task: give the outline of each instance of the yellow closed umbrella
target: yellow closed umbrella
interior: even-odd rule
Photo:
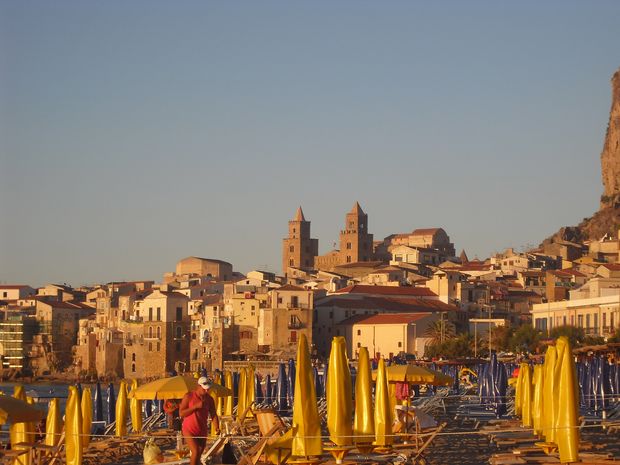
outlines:
[[[353,428],[353,433],[356,437],[356,441],[361,443],[370,442],[374,439],[374,418],[372,400],[371,369],[368,349],[365,347],[361,347],[358,356],[358,368],[355,389],[355,414]]]
[[[578,462],[578,457],[579,440],[578,405],[576,400],[578,397],[578,387],[576,375],[576,368],[569,341],[567,337],[563,336],[556,341],[557,359],[555,373],[555,386],[558,392],[558,411],[556,422],[555,442],[557,443],[561,463]]]
[[[390,405],[387,373],[386,371],[385,360],[381,358],[378,365],[375,388],[375,406],[374,413],[375,435],[375,445],[382,446],[389,446],[393,443],[392,428],[393,417]]]
[[[56,446],[59,442],[63,426],[59,405],[59,401],[56,397],[49,401],[48,408],[48,412],[46,420],[46,429],[45,444],[52,447]]]
[[[543,401],[543,394],[544,376],[543,365],[535,365],[533,378],[534,388],[532,407],[532,418],[534,433],[540,436],[542,433]]]
[[[140,432],[142,429],[142,402],[134,396],[130,400],[130,406],[131,420],[132,428],[134,432]],[[138,390],[138,383],[136,379],[131,381],[131,391]]]
[[[339,336],[332,339],[331,349],[329,358],[328,373],[326,389],[327,411],[327,424],[330,434],[330,439],[338,446],[344,446],[352,444],[352,426],[351,422],[352,414],[352,385],[351,376],[346,353],[346,342],[344,337]]]
[[[216,407],[216,412],[218,416],[222,416],[223,414],[224,397],[220,396],[215,392],[209,394],[214,398],[214,402]],[[214,382],[220,385],[224,385],[221,372],[217,371],[214,376]]]
[[[557,409],[557,401],[555,385],[554,369],[557,356],[556,347],[550,345],[547,349],[543,366],[544,374],[543,397],[543,414],[542,421],[543,433],[547,442],[551,443],[555,442],[555,421]]]
[[[65,443],[66,465],[82,465],[83,446],[81,437],[83,433],[82,420],[82,415],[79,394],[75,386],[70,386],[65,413]]]
[[[251,407],[255,401],[255,371],[254,366],[250,364],[246,372],[246,408]],[[246,418],[254,416],[251,409],[246,413]]]
[[[90,442],[90,438],[92,426],[93,406],[91,393],[90,388],[86,387],[82,390],[81,403],[82,427],[83,436],[82,437],[82,443],[83,447],[87,447]]]
[[[524,427],[532,427],[532,399],[533,397],[530,366],[526,363],[522,363],[520,369],[519,374],[521,378],[520,389],[521,387],[521,393],[522,425]]]
[[[519,372],[515,384],[515,415],[521,416],[522,412],[522,388],[523,374],[521,370],[522,363],[519,368]]]
[[[10,427],[10,437],[11,443],[15,449],[27,449],[27,447],[15,446],[15,444],[22,442],[30,443],[34,442],[34,436],[35,428],[33,422],[21,422],[17,423],[12,423]],[[13,397],[27,404],[27,398],[23,385],[16,385],[14,389],[14,393]],[[16,465],[30,465],[31,461],[30,453],[27,453],[15,458],[13,464]]]
[[[247,371],[245,367],[240,369],[237,391],[237,419],[240,419],[245,410],[247,406],[247,395],[246,391],[247,381]]]
[[[232,416],[233,408],[233,399],[234,401],[233,394],[229,396],[224,398],[223,411],[223,416]],[[225,387],[231,390],[232,393],[233,387],[233,381],[232,372],[226,371],[224,373],[224,377]]]
[[[115,432],[117,437],[122,437],[127,435],[127,425],[126,425],[128,410],[128,402],[127,385],[124,380],[120,382],[118,395],[116,403],[116,417]]]
[[[299,457],[320,456],[322,452],[321,427],[318,411],[313,369],[312,368],[306,335],[302,333],[299,337],[296,366],[295,393],[293,405],[292,433],[293,437],[292,446],[292,455]]]

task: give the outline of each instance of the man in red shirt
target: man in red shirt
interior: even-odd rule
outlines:
[[[191,452],[190,465],[199,465],[201,456],[206,446],[206,441],[208,434],[208,421],[209,415],[214,424],[217,435],[220,431],[219,424],[219,419],[216,412],[215,403],[208,391],[212,384],[205,376],[198,379],[198,385],[195,390],[185,395],[182,400],[179,409],[179,414],[183,418],[182,431]]]

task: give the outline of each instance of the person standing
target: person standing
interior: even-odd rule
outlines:
[[[182,400],[179,409],[179,415],[183,418],[182,431],[191,452],[190,465],[199,465],[201,456],[206,446],[206,441],[208,433],[208,420],[210,416],[212,422],[214,422],[216,434],[220,434],[219,419],[216,412],[214,400],[208,392],[213,384],[205,377],[198,378],[198,385],[195,390],[185,395]]]

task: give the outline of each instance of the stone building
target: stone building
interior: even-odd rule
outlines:
[[[363,262],[374,261],[373,240],[373,235],[368,232],[368,215],[363,211],[357,201],[351,210],[347,213],[345,219],[345,228],[341,230],[339,239],[340,245],[340,249],[329,252],[324,255],[314,257],[314,269],[331,271],[339,265]]]
[[[221,260],[196,257],[192,256],[183,259],[178,262],[174,273],[167,273],[163,276],[166,283],[176,280],[180,277],[187,277],[191,276],[202,277],[208,277],[218,281],[226,281],[233,278],[233,268],[232,264]]]
[[[313,269],[314,263],[314,258],[318,253],[318,239],[311,238],[310,227],[310,222],[305,219],[301,206],[300,205],[293,220],[289,221],[288,233],[288,237],[283,239],[282,266],[283,272],[286,276],[288,267],[297,268],[303,270],[309,270]]]

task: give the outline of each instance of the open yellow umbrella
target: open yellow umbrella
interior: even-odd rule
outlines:
[[[43,417],[43,413],[23,400],[13,397],[4,395],[0,395],[0,424],[23,422],[34,422],[39,420]]]
[[[355,414],[353,426],[353,433],[356,437],[356,441],[361,443],[370,442],[374,439],[374,418],[372,400],[371,369],[368,349],[365,347],[361,347],[358,354],[358,368],[355,389]]]
[[[214,400],[216,408],[216,412],[218,416],[222,416],[223,414],[224,397],[221,396],[214,392],[210,393]],[[216,384],[223,385],[224,383],[222,379],[222,375],[221,372],[216,372],[214,376],[214,381]]]
[[[223,412],[224,416],[232,416],[233,408],[233,396],[231,395],[225,398],[223,408]],[[224,374],[225,387],[229,389],[232,394],[233,388],[233,381],[232,372],[226,371]]]
[[[134,432],[140,432],[142,429],[142,402],[134,396],[130,400],[130,408],[132,428]],[[138,390],[138,383],[136,379],[133,379],[131,383],[131,391]]]
[[[532,397],[533,399],[531,376],[531,370],[529,364],[525,363],[521,363],[519,374],[521,381],[520,385],[521,389],[520,398],[521,396],[521,414],[523,427],[532,427]]]
[[[561,463],[578,462],[579,434],[578,405],[576,400],[578,397],[578,386],[576,376],[576,368],[569,341],[567,337],[563,336],[556,341],[557,359],[555,373],[556,378],[555,383],[558,393],[558,411],[556,422],[555,442],[557,443]]]
[[[66,465],[82,465],[83,444],[81,437],[83,432],[80,399],[76,386],[69,386],[69,395],[67,401],[65,413],[65,443]]]
[[[14,445],[21,442],[31,443],[34,439],[35,425],[30,421],[23,422],[12,423],[10,427],[10,436],[11,444]],[[14,398],[20,401],[28,406],[26,394],[22,385],[16,385],[14,389]],[[27,453],[15,458],[13,465],[30,465],[31,461],[30,453]],[[16,450],[20,448],[20,446],[15,446]]]
[[[116,419],[115,432],[117,437],[122,437],[127,435],[127,425],[126,425],[128,409],[128,402],[127,385],[124,380],[120,382],[118,395],[116,405]]]
[[[547,349],[543,366],[544,374],[543,397],[543,414],[542,421],[543,433],[547,442],[550,443],[555,443],[555,422],[557,410],[557,402],[555,382],[554,372],[557,356],[556,347],[551,345]]]
[[[543,401],[543,396],[544,376],[543,365],[535,365],[533,378],[534,388],[532,407],[532,419],[534,432],[537,436],[542,434]]]
[[[421,366],[413,365],[393,365],[386,367],[386,376],[388,383],[396,383],[398,382],[412,384],[424,384],[440,386],[446,385],[451,385],[453,382],[453,378],[442,373]],[[373,379],[376,380],[378,369],[373,372]]]
[[[197,380],[190,376],[173,376],[175,377],[162,378],[138,387],[135,391],[133,390],[129,393],[128,398],[134,398],[142,400],[154,400],[181,399],[187,393],[193,390],[197,387]]]
[[[379,361],[376,377],[375,392],[375,408],[374,412],[375,434],[375,445],[380,446],[389,446],[393,443],[392,428],[393,417],[390,404],[388,385],[388,380],[385,363],[385,361],[382,357]]]
[[[63,424],[59,407],[59,401],[56,397],[49,401],[48,408],[48,412],[46,420],[46,431],[45,444],[49,446],[56,446],[59,442],[61,433],[62,433]]]
[[[332,339],[331,349],[329,358],[328,373],[326,389],[327,411],[327,424],[330,434],[330,439],[338,446],[346,446],[352,444],[352,426],[351,422],[352,412],[352,385],[351,376],[346,353],[346,342],[344,337],[339,336]]]
[[[87,447],[90,442],[90,438],[92,426],[93,406],[91,393],[90,388],[86,387],[82,390],[81,403],[82,427],[83,436],[82,437],[82,443],[83,447]]]
[[[293,407],[292,432],[293,436],[292,447],[292,456],[301,457],[318,456],[322,454],[321,427],[319,418],[314,380],[314,373],[312,368],[306,335],[302,333],[299,338],[297,355],[295,387],[295,393]]]

